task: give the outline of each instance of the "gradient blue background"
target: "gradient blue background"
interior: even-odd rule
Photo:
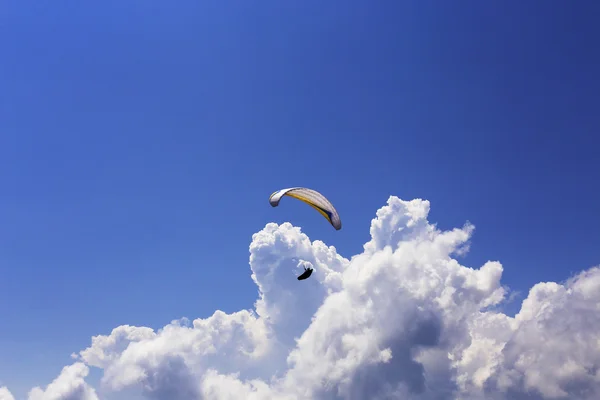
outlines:
[[[0,2],[0,382],[20,398],[34,385],[47,385],[70,360],[69,355],[88,346],[91,335],[106,334],[121,323],[159,327],[178,317],[207,317],[217,308],[228,312],[251,307],[258,291],[251,281],[247,255],[252,235],[270,221],[295,223],[311,237],[335,246],[346,258],[358,253],[369,236],[369,222],[390,195],[427,198],[432,204],[430,220],[446,230],[470,221],[477,226],[469,255],[460,262],[476,268],[489,259],[502,261],[505,270],[503,282],[523,295],[535,282],[564,279],[599,262],[600,188],[599,49],[598,2],[368,1],[325,2],[239,1],[7,1]],[[273,210],[267,196],[278,188],[300,185],[319,189],[334,202],[345,226],[337,233],[314,210],[292,200]]]

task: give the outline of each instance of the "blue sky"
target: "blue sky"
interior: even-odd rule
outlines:
[[[123,324],[159,327],[178,317],[208,317],[216,308],[228,312],[251,307],[256,295],[248,264],[250,237],[267,223],[289,221],[349,257],[361,251],[372,218],[391,194],[406,200],[423,198],[431,201],[430,220],[446,230],[470,220],[476,227],[469,255],[461,261],[474,268],[491,259],[504,264],[503,284],[525,293],[537,281],[562,280],[599,262],[597,228],[600,223],[599,56],[595,40],[600,34],[594,15],[600,6],[553,1],[525,3],[459,2],[302,2],[184,2],[2,2],[0,9],[0,316],[0,381],[21,397],[31,386],[48,383],[69,360],[69,355],[89,345],[90,338]],[[315,211],[292,200],[272,210],[267,198],[275,189],[303,185],[322,191],[336,205],[345,227],[335,232]]]

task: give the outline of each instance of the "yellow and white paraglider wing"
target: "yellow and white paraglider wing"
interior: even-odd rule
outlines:
[[[315,190],[301,187],[295,187],[293,188],[287,188],[275,192],[270,196],[269,201],[272,207],[277,207],[282,197],[287,196],[295,198],[302,201],[315,209],[328,220],[333,227],[337,230],[341,230],[341,220],[338,213],[329,200]]]

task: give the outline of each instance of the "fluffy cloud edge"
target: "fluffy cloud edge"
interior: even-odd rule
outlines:
[[[157,331],[145,327],[119,326],[108,335],[95,335],[90,346],[77,354],[75,363],[65,368],[45,390],[33,388],[28,400],[65,399],[97,400],[99,395],[85,381],[90,366],[103,369],[102,385],[113,391],[136,387],[149,399],[312,399],[402,398],[419,400],[440,399],[525,399],[600,398],[600,268],[593,267],[561,283],[544,282],[533,285],[514,318],[501,313],[496,307],[506,301],[507,288],[501,285],[502,263],[490,260],[478,269],[462,266],[453,256],[466,253],[474,228],[473,224],[442,232],[427,220],[430,207],[428,200],[403,201],[392,195],[371,222],[371,238],[364,246],[364,251],[348,260],[338,254],[335,248],[317,240],[312,241],[297,226],[269,223],[252,237],[250,261],[252,277],[260,292],[253,309],[228,314],[218,311],[204,319],[174,321]],[[290,272],[311,264],[316,271],[300,291]],[[7,388],[0,388],[0,400],[13,400]]]

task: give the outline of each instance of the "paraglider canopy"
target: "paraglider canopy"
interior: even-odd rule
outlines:
[[[287,188],[275,192],[270,196],[269,201],[272,207],[277,207],[282,197],[287,196],[295,198],[302,201],[315,209],[324,217],[325,217],[336,230],[340,230],[342,226],[340,216],[329,200],[320,193],[312,189],[300,187],[296,187],[292,188]]]

